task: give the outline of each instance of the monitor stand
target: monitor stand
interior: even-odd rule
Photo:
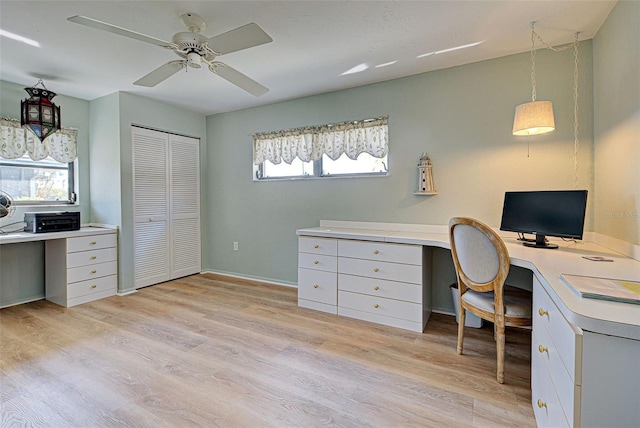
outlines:
[[[553,249],[557,249],[559,245],[547,243],[548,242],[545,235],[537,234],[536,233],[536,237],[535,242],[523,242],[523,245],[529,247],[538,248]]]

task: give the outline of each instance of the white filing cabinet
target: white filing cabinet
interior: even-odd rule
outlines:
[[[423,275],[423,247],[419,245],[398,244],[348,240],[338,240],[338,314],[418,332],[422,332],[430,315],[430,287],[424,285],[426,275]]]
[[[110,296],[115,295],[117,291],[117,237],[115,229],[113,233],[47,240],[45,245],[46,293],[46,299],[62,306],[68,307]]]
[[[337,313],[337,239],[309,237],[299,237],[298,279],[298,306],[334,314]]]

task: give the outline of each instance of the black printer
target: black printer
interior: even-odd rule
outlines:
[[[26,224],[24,230],[26,232],[36,233],[57,232],[79,230],[80,228],[80,212],[59,211],[57,212],[26,212],[24,216],[24,221]]]

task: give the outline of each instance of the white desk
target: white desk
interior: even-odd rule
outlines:
[[[63,306],[67,307],[114,295],[117,291],[117,229],[110,227],[99,227],[87,226],[75,231],[43,233],[37,233],[17,232],[0,235],[0,245],[44,241],[45,245],[45,295],[46,299]]]
[[[534,301],[544,305],[544,311],[537,315],[540,308],[534,307],[534,325],[532,331],[532,402],[538,426],[640,426],[640,316],[640,305],[629,304],[582,298],[569,289],[559,277],[562,273],[640,281],[640,262],[592,242],[565,242],[557,239],[558,249],[540,249],[525,247],[515,239],[515,234],[500,232],[508,248],[512,264],[531,270],[534,278]],[[373,223],[321,221],[320,226],[297,230],[299,236],[417,245],[450,249],[447,226],[410,225]],[[582,259],[586,255],[606,255],[614,262],[595,262]]]

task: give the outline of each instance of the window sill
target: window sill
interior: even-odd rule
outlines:
[[[254,177],[253,180],[255,182],[267,182],[290,181],[322,180],[344,179],[345,178],[351,179],[356,178],[368,178],[387,177],[391,174],[387,173],[359,174],[351,174],[337,175],[329,176],[331,175],[321,176],[307,176],[285,177],[280,177],[266,178],[258,179]]]

